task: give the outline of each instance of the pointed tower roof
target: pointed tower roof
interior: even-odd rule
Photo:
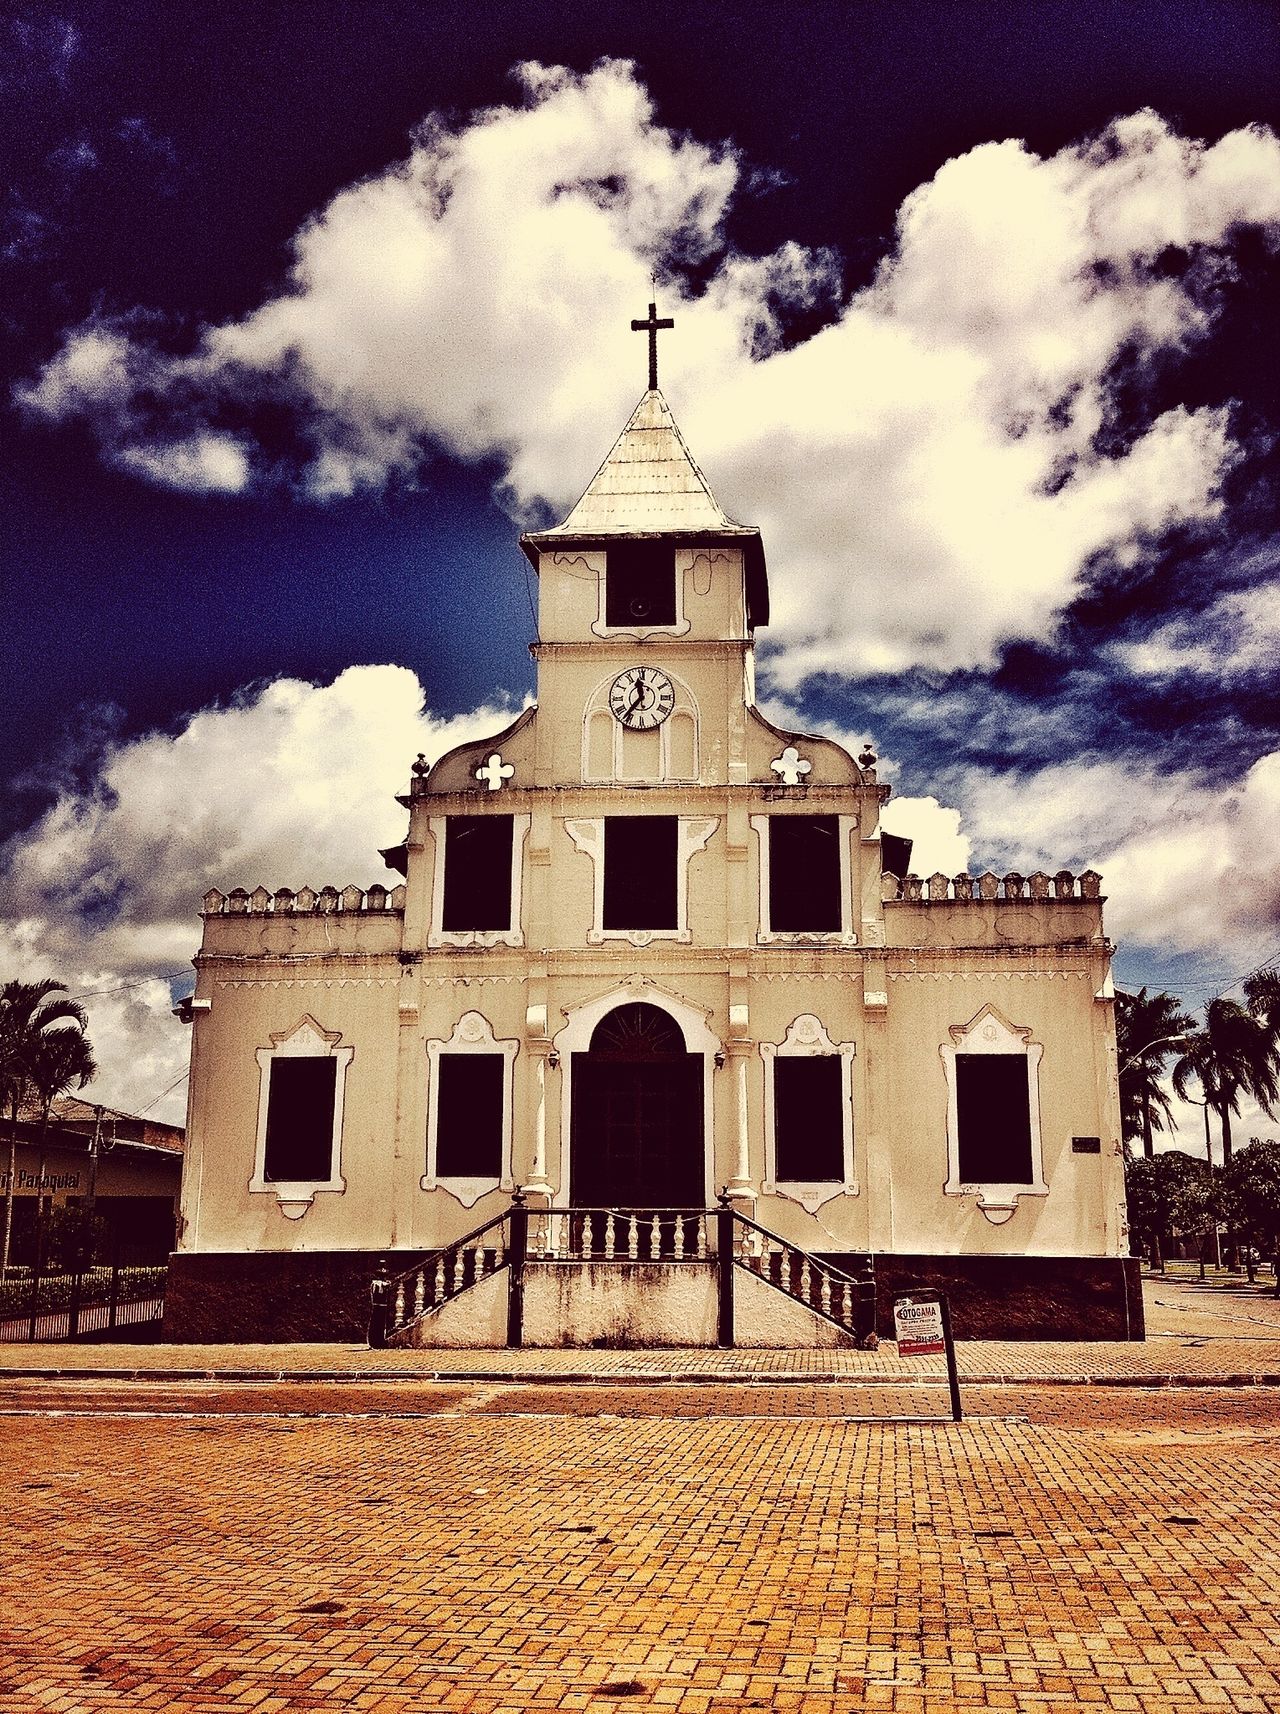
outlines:
[[[520,543],[536,570],[539,552],[571,545],[605,545],[616,539],[675,539],[688,544],[729,544],[744,548],[752,624],[764,624],[768,617],[768,592],[762,543],[758,529],[733,522],[724,513],[687,446],[662,392],[654,386],[645,392],[600,468],[563,522],[551,528],[523,535]]]

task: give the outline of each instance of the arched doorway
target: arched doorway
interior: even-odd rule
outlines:
[[[587,1051],[573,1054],[570,1201],[577,1207],[654,1208],[701,1207],[705,1195],[703,1055],[688,1052],[680,1025],[662,1008],[635,1001],[614,1007],[595,1026]]]

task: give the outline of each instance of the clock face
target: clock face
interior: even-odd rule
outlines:
[[[635,730],[648,730],[656,727],[668,717],[674,706],[674,690],[668,675],[653,666],[633,666],[620,673],[610,688],[609,706],[617,720],[625,727]]]

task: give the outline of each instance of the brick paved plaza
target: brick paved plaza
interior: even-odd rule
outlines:
[[[900,1385],[886,1374],[876,1383],[610,1384],[313,1380],[298,1383],[10,1378],[0,1387],[8,1518],[0,1543],[0,1708],[3,1714],[336,1709],[384,1714],[548,1709],[795,1710],[1275,1709],[1280,1696],[1280,1387],[1023,1386],[969,1388],[963,1425],[888,1420],[945,1411],[945,1388]]]

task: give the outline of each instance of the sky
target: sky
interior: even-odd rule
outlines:
[[[500,727],[531,693],[532,594],[516,535],[569,509],[644,389],[645,349],[629,328],[658,282],[664,393],[725,510],[765,532],[774,620],[758,639],[760,700],[776,723],[874,743],[894,792],[885,825],[915,838],[918,871],[1100,869],[1121,984],[1169,987],[1193,1008],[1280,952],[1280,454],[1280,92],[1280,10],[1239,0],[809,4],[564,5],[128,3],[10,9],[0,30],[0,567],[5,617],[0,695],[0,973],[57,976],[88,1000],[102,1099],[180,1119],[187,1040],[168,1007],[188,987],[207,887],[366,884],[383,877],[376,848],[399,840],[409,760]]]

